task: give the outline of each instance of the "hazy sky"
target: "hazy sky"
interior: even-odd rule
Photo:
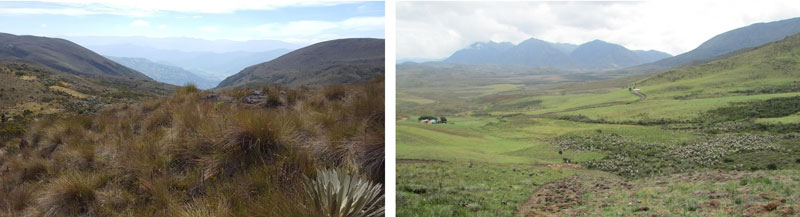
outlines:
[[[127,0],[111,1],[93,0],[5,1],[0,0],[0,32],[22,35],[34,35],[55,37],[64,36],[139,36],[162,37],[191,37],[207,39],[251,40],[270,39],[306,44],[331,39],[353,37],[363,37],[384,38],[384,2],[338,2],[235,0],[202,1],[188,0]]]
[[[552,42],[559,42],[579,44],[598,39],[622,45],[630,49],[658,50],[675,55],[694,49],[703,42],[720,33],[754,23],[775,21],[800,16],[800,4],[796,1],[659,1],[637,2],[397,2],[397,59],[422,58],[446,58],[454,52],[478,41],[511,42],[515,44],[532,37]]]

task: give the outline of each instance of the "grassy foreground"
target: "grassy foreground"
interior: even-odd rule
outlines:
[[[735,171],[696,173],[683,174],[647,179],[635,180],[622,187],[617,186],[602,190],[593,191],[583,195],[585,203],[569,210],[563,210],[562,214],[572,216],[638,216],[642,215],[651,216],[795,216],[800,210],[800,196],[796,193],[800,186],[800,170],[776,170],[774,171],[742,172]]]
[[[518,205],[525,201],[536,188],[544,183],[563,178],[577,172],[569,169],[561,170],[554,170],[549,168],[524,165],[488,163],[417,161],[399,162],[397,166],[398,183],[397,188],[397,216],[511,216],[517,211]]]
[[[364,194],[365,202],[353,212],[373,212],[357,216],[372,216],[383,212],[383,197],[380,185],[384,176],[384,85],[381,79],[366,84],[334,87],[320,90],[288,89],[277,87],[235,90],[218,93],[197,90],[194,86],[185,86],[170,97],[133,104],[118,105],[95,114],[53,118],[42,117],[30,124],[21,136],[14,136],[0,143],[0,216],[319,216],[331,213],[322,203],[337,200],[329,196],[338,194],[324,190],[337,187],[315,188],[313,183],[329,184],[338,177],[353,181],[354,185],[379,189],[349,195],[355,197]],[[318,171],[339,170],[339,175],[329,174],[318,178]]]

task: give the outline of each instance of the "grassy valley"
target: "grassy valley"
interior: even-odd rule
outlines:
[[[448,69],[398,69],[398,109],[400,120],[397,125],[398,163],[398,215],[403,216],[563,216],[645,215],[650,216],[699,216],[760,215],[793,216],[799,213],[797,196],[791,191],[800,179],[796,172],[800,167],[800,139],[797,135],[800,93],[797,87],[800,34],[783,40],[703,64],[678,67],[657,74],[596,81],[587,76],[583,80],[531,78],[526,75],[510,76],[506,79],[478,79],[479,85],[470,86],[440,81],[436,86],[416,87],[413,79],[403,80],[404,73],[432,74]],[[447,116],[448,124],[421,124],[416,118],[424,115]],[[450,67],[452,75],[470,71]],[[519,199],[519,192],[529,195],[525,200]],[[462,193],[451,188],[471,188]],[[529,170],[542,170],[531,176]],[[569,74],[554,74],[563,78]]]

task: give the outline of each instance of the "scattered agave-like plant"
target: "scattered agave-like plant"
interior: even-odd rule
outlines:
[[[351,175],[339,172],[335,170],[319,170],[318,168],[316,179],[306,179],[306,186],[309,199],[310,212],[314,212],[314,216],[331,217],[368,217],[383,216],[385,207],[384,204],[384,196],[381,190],[381,185],[377,183],[374,184],[367,180],[357,175]]]

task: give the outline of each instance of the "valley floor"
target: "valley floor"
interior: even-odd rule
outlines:
[[[397,124],[397,196],[398,216],[741,216],[795,216],[800,214],[800,162],[800,134],[794,133],[796,111],[788,110],[788,115],[775,118],[760,118],[748,121],[725,121],[735,114],[728,110],[756,110],[760,104],[793,103],[798,93],[767,94],[684,100],[644,97],[642,93],[620,90],[602,93],[572,94],[557,96],[516,97],[482,106],[469,104],[467,110],[448,117],[448,124],[420,124],[416,119],[415,111],[424,114],[433,106],[453,106],[459,103],[440,98],[426,100],[420,95],[410,97],[406,106],[410,112],[399,116]],[[676,113],[663,103],[675,106],[695,101],[708,103],[692,104],[692,109]],[[627,113],[614,107],[635,107],[642,112]],[[712,121],[699,120],[695,117],[716,118]],[[784,120],[781,125],[767,120]],[[744,106],[737,109],[727,109],[733,106]],[[528,105],[520,108],[512,105]]]

